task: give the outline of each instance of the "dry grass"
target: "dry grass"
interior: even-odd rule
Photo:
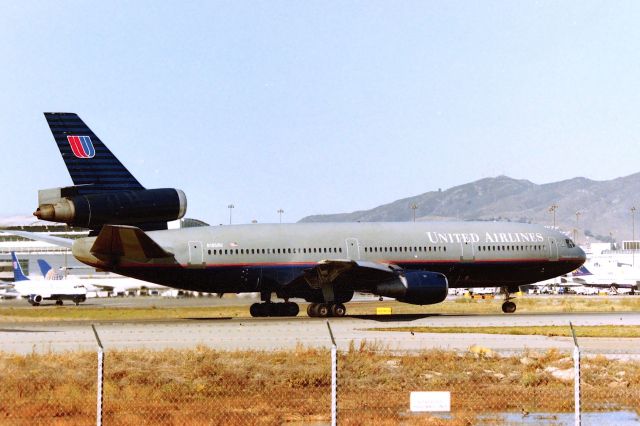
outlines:
[[[220,351],[200,347],[190,350],[136,351],[113,351],[106,354],[104,403],[105,423],[115,425],[144,424],[240,424],[327,423],[330,415],[330,357],[328,351],[302,348],[289,352]],[[351,425],[388,424],[473,424],[480,413],[527,412],[567,412],[572,410],[573,382],[554,378],[548,367],[567,369],[573,365],[569,355],[553,350],[546,353],[501,358],[490,353],[479,354],[432,351],[400,356],[364,344],[339,354],[339,409],[341,424]],[[96,353],[72,353],[22,356],[0,353],[0,424],[91,424],[95,422],[95,397]],[[619,361],[597,357],[584,360],[583,388],[585,410],[634,410],[640,414],[640,361]],[[416,390],[448,390],[452,392],[452,417],[448,419],[410,414],[408,410],[409,392]]]
[[[148,307],[129,308],[102,306],[42,306],[35,308],[25,303],[24,307],[0,307],[0,322],[18,322],[75,321],[79,320],[98,321],[157,320],[189,318],[216,318],[227,317],[236,318],[249,317],[249,307],[245,304],[233,306],[159,307],[151,303]],[[518,313],[583,312],[640,312],[640,296],[525,296],[516,299]],[[348,315],[374,315],[377,307],[391,307],[394,314],[502,314],[501,305],[503,300],[499,298],[483,300],[458,297],[449,299],[439,304],[424,306],[411,305],[393,301],[354,302],[347,304]],[[302,303],[300,316],[306,315],[306,305]]]

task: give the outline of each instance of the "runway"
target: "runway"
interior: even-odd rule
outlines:
[[[475,344],[504,354],[521,352],[527,349],[542,351],[552,348],[568,351],[573,349],[573,339],[561,337],[477,334],[433,334],[369,330],[377,327],[426,326],[512,326],[557,325],[569,327],[569,321],[576,325],[615,325],[640,326],[640,313],[560,313],[556,314],[444,315],[349,316],[329,320],[339,349],[347,351],[351,344],[358,348],[362,342],[393,351],[418,351],[428,349],[439,349],[466,351]],[[290,350],[300,346],[306,347],[329,348],[331,344],[326,319],[297,317],[293,318],[199,318],[159,321],[93,322],[106,350],[188,348],[203,345],[222,350]],[[23,354],[97,349],[97,344],[89,321],[74,322],[34,323],[0,323],[0,347],[2,351]],[[628,338],[580,338],[579,343],[584,353],[628,357],[640,357],[640,339]]]

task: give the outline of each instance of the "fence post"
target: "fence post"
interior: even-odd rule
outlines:
[[[92,327],[98,346],[98,355],[97,378],[97,404],[96,421],[97,426],[102,426],[103,404],[103,381],[104,359],[104,353],[102,344],[96,329],[92,323]]]
[[[572,323],[569,323],[570,326],[574,343],[573,360],[574,358],[574,408],[575,406],[574,420],[575,426],[581,426],[581,418],[580,379],[580,350]]]
[[[329,321],[327,321],[327,324],[332,344],[331,349],[331,426],[337,426],[337,347],[332,331]]]

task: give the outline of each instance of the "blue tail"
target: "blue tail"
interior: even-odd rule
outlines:
[[[42,275],[46,278],[48,272],[52,269],[49,263],[47,262],[43,259],[38,259],[37,262],[41,271]]]
[[[15,254],[15,252],[11,252],[11,254],[14,276],[14,280],[15,282],[22,281],[26,281],[30,279],[24,275],[22,268]]]
[[[140,190],[144,188],[81,119],[74,113],[44,113],[55,140],[71,177],[75,185],[89,185],[84,188],[80,186],[79,193],[83,194],[130,190]]]
[[[582,276],[594,275],[583,265],[572,273],[572,275],[577,277]]]

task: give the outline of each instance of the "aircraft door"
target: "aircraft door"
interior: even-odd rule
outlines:
[[[549,250],[549,260],[552,261],[558,261],[559,257],[558,251],[558,247],[557,242],[555,238],[548,238]]]
[[[464,241],[466,242],[461,242],[461,250],[460,261],[465,262],[473,262],[475,259],[475,255],[474,246],[472,242],[468,242]]]
[[[188,243],[189,247],[188,251],[189,255],[189,266],[196,266],[200,267],[204,266],[203,251],[202,241],[189,241]]]
[[[347,252],[347,259],[352,260],[360,260],[360,248],[358,239],[354,238],[349,238],[345,240],[346,244]]]

